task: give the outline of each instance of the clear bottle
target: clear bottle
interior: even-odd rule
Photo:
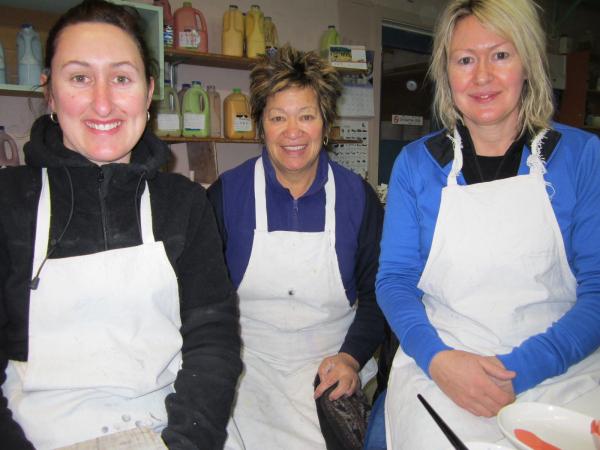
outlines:
[[[207,93],[209,101],[210,113],[210,130],[209,135],[212,137],[221,137],[221,101],[220,96],[216,89],[214,85],[207,85]]]
[[[160,137],[171,136],[176,137],[181,135],[182,127],[182,123],[180,105],[177,92],[176,91],[171,84],[170,80],[165,80],[164,89],[164,96],[159,105],[154,124],[154,131],[156,135]]]
[[[187,83],[183,83],[181,88],[178,92],[178,97],[180,106],[184,105],[183,104],[183,98],[185,94],[185,93],[191,86],[191,84]]]
[[[183,118],[183,126],[182,135],[186,137],[208,137],[210,128],[210,112],[209,101],[207,93],[202,87],[200,81],[192,81],[192,85],[185,93],[183,100],[182,112]]]
[[[264,18],[263,13],[258,5],[252,5],[250,9],[246,15],[245,24],[246,48],[247,57],[254,58],[265,54],[265,47],[264,24],[263,26]]]
[[[23,24],[17,36],[18,72],[18,80],[20,85],[38,85],[40,81],[42,58],[41,44],[39,35],[30,24]]]
[[[255,132],[251,116],[251,111],[248,98],[243,94],[239,88],[234,88],[231,94],[226,97],[223,103],[224,111],[223,117],[224,121],[224,134],[227,139],[255,139]]]
[[[13,138],[5,132],[4,126],[0,126],[0,166],[16,166],[20,165],[17,145]]]
[[[223,19],[222,42],[222,53],[225,55],[242,57],[244,53],[244,17],[237,5],[229,5],[229,9],[224,14]]]

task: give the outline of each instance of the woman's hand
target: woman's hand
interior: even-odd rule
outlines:
[[[346,353],[340,352],[339,354],[325,358],[320,365],[318,369],[318,374],[321,381],[314,392],[314,399],[318,398],[331,386],[338,382],[338,386],[333,390],[329,396],[329,400],[336,400],[344,395],[347,397],[353,395],[360,386],[360,382],[358,372],[360,367],[358,362],[350,355]]]
[[[478,416],[494,417],[502,407],[513,402],[515,398],[511,380],[516,376],[516,372],[507,370],[496,357],[482,356],[458,350],[448,350],[437,353],[432,360],[429,369],[430,375],[444,393],[459,406]]]

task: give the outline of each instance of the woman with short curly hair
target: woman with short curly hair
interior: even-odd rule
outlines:
[[[374,298],[374,284],[383,211],[372,188],[357,175],[329,160],[326,150],[328,132],[336,118],[335,106],[341,92],[341,84],[336,71],[312,52],[302,52],[284,46],[275,58],[262,60],[251,72],[251,95],[252,115],[265,145],[261,155],[224,174],[209,190],[225,245],[226,262],[239,293],[245,370],[240,383],[232,419],[247,449],[324,449],[327,436],[322,433],[314,398],[332,400],[360,395],[359,372],[367,378],[372,372],[361,370],[370,359],[383,336],[383,318]],[[232,436],[225,448],[235,448]],[[317,373],[321,379],[314,390],[313,385]]]

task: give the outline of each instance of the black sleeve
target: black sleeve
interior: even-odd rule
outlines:
[[[225,226],[224,220],[223,199],[223,193],[222,182],[219,177],[207,190],[207,195],[209,200],[212,205],[218,229],[222,239],[223,243],[223,250],[225,250],[227,243],[227,232]]]
[[[356,316],[350,327],[340,351],[352,355],[359,363],[361,367],[370,359],[377,348],[383,340],[385,319],[376,301],[375,290],[375,279],[378,267],[379,253],[384,213],[380,201],[371,186],[365,180],[364,184],[366,197],[363,217],[358,237],[358,247],[354,273],[356,282],[358,301]]]
[[[226,438],[226,426],[228,422],[238,377],[242,368],[240,355],[239,314],[236,293],[228,278],[213,212],[203,189],[199,187],[193,191],[195,197],[189,220],[189,231],[185,248],[177,263],[177,271],[180,293],[183,345],[182,350],[183,364],[175,382],[175,393],[167,396],[166,403],[169,423],[161,435],[170,449],[222,449]]]
[[[6,235],[0,226],[0,387],[6,380],[6,369],[8,362],[6,333],[6,329],[8,322],[8,318],[5,305],[5,296],[6,282],[10,268],[10,260],[6,246]],[[0,435],[2,443],[2,448],[18,450],[30,450],[34,449],[33,445],[27,440],[24,433],[19,424],[15,422],[9,409],[7,398],[2,394],[0,397]]]

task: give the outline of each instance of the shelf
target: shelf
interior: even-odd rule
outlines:
[[[5,96],[31,97],[43,97],[43,91],[41,87],[30,86],[26,85],[0,84],[0,95]]]
[[[170,143],[180,143],[203,142],[228,143],[251,143],[258,144],[262,142],[255,139],[230,139],[219,137],[207,137],[203,138],[197,137],[183,137],[159,137],[163,142]]]
[[[187,50],[168,48],[164,48],[164,56],[165,60],[174,64],[184,63],[185,64],[198,65],[223,68],[250,70],[260,59],[254,58],[239,57],[210,53],[202,53],[191,50]]]
[[[262,142],[257,139],[230,139],[219,137],[193,138],[195,137],[160,137],[161,140],[166,143],[179,143],[202,142],[229,143],[248,143],[261,144]],[[345,139],[340,139],[338,140],[330,140],[330,144],[358,144],[363,142],[361,140]]]

